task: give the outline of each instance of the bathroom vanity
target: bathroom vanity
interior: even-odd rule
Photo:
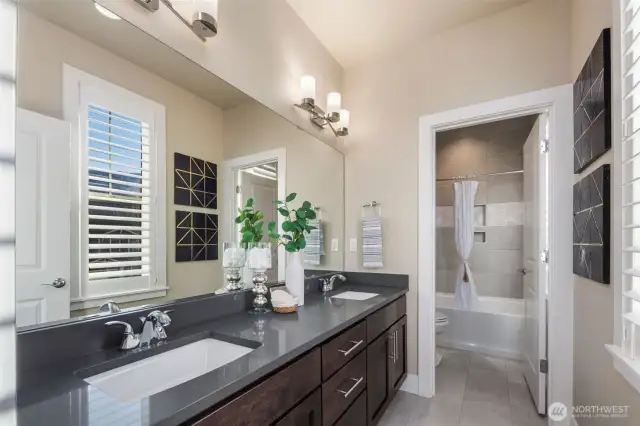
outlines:
[[[406,377],[406,296],[402,296],[345,330],[331,336],[330,339],[315,347],[265,380],[249,388],[204,416],[192,420],[191,424],[202,426],[227,425],[266,425],[270,424],[303,426],[362,425],[375,424],[379,419]]]
[[[106,326],[101,318],[61,326],[22,332],[17,336],[22,358],[19,375],[19,425],[41,425],[52,419],[59,425],[84,426],[93,425],[98,417],[125,416],[127,424],[138,425],[314,425],[375,425],[407,376],[406,345],[407,337],[406,308],[407,277],[402,275],[345,273],[347,281],[331,293],[309,292],[304,306],[296,313],[253,315],[247,312],[251,292],[214,296],[163,306],[172,309],[173,322],[166,330],[168,338],[159,344],[130,351],[118,350],[123,331]],[[173,371],[184,370],[185,362],[176,361],[170,366],[143,374],[130,368],[136,363],[147,363],[209,338],[245,347],[246,354],[213,370],[178,385],[165,386]],[[123,368],[128,371],[113,379],[125,381],[119,386],[105,386],[92,378]],[[333,298],[349,291],[377,294],[365,300]],[[119,320],[130,322],[146,312],[139,311],[115,316]],[[219,352],[210,356],[214,362],[225,356]],[[44,350],[53,347],[53,342],[59,342],[58,351]],[[193,364],[203,364],[195,358],[189,358]],[[164,386],[161,391],[153,390],[158,385]]]

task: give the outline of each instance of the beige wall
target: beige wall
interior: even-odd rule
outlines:
[[[626,426],[637,425],[640,421],[640,395],[613,367],[613,359],[603,345],[613,343],[614,323],[614,293],[612,285],[605,285],[574,275],[574,405],[599,405],[606,404],[631,406],[629,419],[578,419],[580,426]],[[575,80],[603,28],[612,27],[612,2],[601,0],[571,0],[571,79]],[[613,152],[609,151],[574,179],[578,181],[602,165],[613,162]]]
[[[296,192],[298,196],[294,204],[306,200],[320,207],[319,217],[323,222],[325,245],[325,254],[323,264],[315,268],[305,265],[306,269],[343,269],[344,235],[344,159],[342,154],[258,103],[248,103],[224,112],[224,155],[226,160],[258,153],[279,148],[285,148],[287,157],[286,172],[286,193]],[[330,252],[330,241],[334,238],[338,239],[340,250],[336,252]]]
[[[343,69],[285,0],[224,0],[219,2],[219,34],[204,44],[164,6],[151,15],[133,1],[97,0],[135,25],[194,61],[229,83],[331,145],[336,145],[336,140],[330,132],[320,131],[311,124],[306,113],[291,107],[301,101],[299,83],[301,75],[308,74],[316,77],[318,103],[324,107],[327,93],[333,91],[341,91]]]
[[[173,202],[173,153],[178,152],[220,164],[222,157],[223,114],[219,108],[176,86],[52,24],[29,12],[21,10],[19,17],[17,101],[19,107],[57,118],[62,119],[62,64],[66,63],[146,97],[165,106],[166,110],[167,158],[167,278],[170,289],[165,299],[172,299],[212,292],[222,286],[222,273],[219,261],[175,263],[175,209],[199,210],[175,206]],[[153,299],[157,303],[163,299]]]
[[[523,202],[523,173],[477,178],[478,188],[475,199],[475,227],[476,239],[469,260],[478,294],[482,296],[513,298],[522,298],[523,238],[524,209]],[[436,133],[436,177],[445,179],[457,176],[488,174],[523,170],[523,146],[535,121],[535,115]],[[459,258],[455,244],[453,180],[436,182],[436,292],[454,293],[459,264]]]
[[[410,275],[409,320],[409,373],[417,373],[417,323],[418,213],[417,209],[418,187],[418,118],[423,115],[562,84],[569,82],[569,3],[564,0],[538,0],[416,43],[397,52],[345,70],[344,82],[345,102],[352,111],[351,134],[347,141],[345,193],[346,199],[346,239],[358,236],[360,205],[375,199],[382,203],[384,220],[385,268],[379,272],[405,273]],[[358,254],[347,252],[346,257],[346,270],[362,270]]]

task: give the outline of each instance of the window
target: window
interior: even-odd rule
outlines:
[[[621,105],[614,105],[614,123],[614,138],[617,131],[620,136],[614,140],[614,177],[615,193],[612,226],[618,242],[614,246],[615,269],[613,269],[616,300],[616,326],[614,344],[606,346],[614,358],[614,367],[640,392],[640,0],[619,0],[620,14],[615,20],[620,32],[614,35],[613,40],[612,59],[614,100],[620,93]],[[620,113],[615,112],[616,107]]]
[[[72,308],[81,309],[98,305],[108,298],[118,301],[131,301],[166,295],[165,226],[165,170],[164,107],[138,95],[71,67],[65,65],[65,118],[72,123],[72,222],[72,247],[77,248],[72,255]]]

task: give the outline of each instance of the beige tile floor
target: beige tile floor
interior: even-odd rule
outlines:
[[[379,423],[379,426],[544,426],[547,420],[537,414],[522,373],[520,362],[457,350],[440,348],[443,358],[441,364],[436,370],[436,394],[431,400],[401,391],[392,402]]]

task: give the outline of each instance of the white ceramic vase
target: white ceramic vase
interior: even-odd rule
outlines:
[[[296,252],[288,252],[285,281],[286,287],[290,294],[298,299],[298,305],[300,306],[304,305],[304,277],[303,254],[300,250]]]

